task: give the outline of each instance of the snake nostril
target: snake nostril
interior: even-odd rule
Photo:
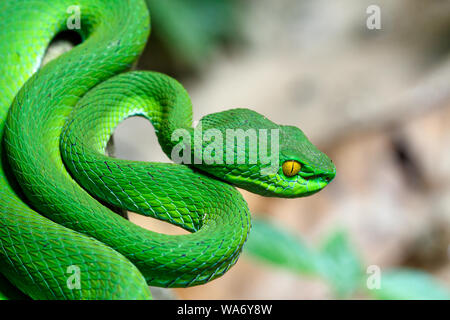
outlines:
[[[326,174],[324,177],[324,180],[327,182],[329,182],[333,180],[335,176],[335,173],[328,173],[330,174]]]

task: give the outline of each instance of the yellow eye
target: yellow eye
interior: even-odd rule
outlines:
[[[301,168],[301,164],[299,162],[292,160],[288,160],[290,161],[285,161],[282,166],[282,169],[285,176],[290,177],[294,176],[295,175],[299,172]]]

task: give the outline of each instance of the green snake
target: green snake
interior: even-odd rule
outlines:
[[[312,194],[324,188],[335,176],[335,167],[326,155],[319,151],[298,128],[276,124],[256,112],[246,109],[236,109],[208,115],[200,120],[203,130],[214,129],[225,135],[227,129],[255,129],[257,133],[279,131],[278,166],[270,175],[261,173],[267,162],[225,162],[183,164],[138,162],[108,157],[105,152],[108,141],[119,123],[130,116],[143,116],[152,123],[163,151],[170,156],[181,140],[173,140],[173,133],[180,128],[192,136],[191,145],[198,144],[192,124],[192,107],[188,94],[176,80],[157,72],[129,71],[142,52],[150,32],[149,13],[144,0],[1,0],[0,5],[0,126],[1,147],[0,186],[0,273],[15,287],[32,299],[151,299],[148,285],[168,287],[185,287],[203,284],[224,274],[237,260],[250,231],[251,221],[248,206],[235,186],[266,196],[293,198]],[[68,29],[68,7],[79,6],[81,44],[44,66],[41,62],[49,44],[56,35]],[[190,231],[188,235],[165,235],[141,228],[118,214],[117,207],[169,222]],[[78,270],[79,286],[70,285],[71,270]],[[237,147],[228,152],[232,159],[238,159]],[[200,141],[201,150],[208,149],[208,141]],[[183,141],[181,151],[186,151],[190,145]],[[192,156],[198,156],[198,149],[191,148]],[[244,161],[252,155],[245,150]]]

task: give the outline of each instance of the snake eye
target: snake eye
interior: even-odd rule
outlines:
[[[285,161],[282,165],[282,169],[285,176],[290,177],[291,177],[295,175],[299,172],[301,168],[301,164],[298,162],[294,160],[288,160],[290,161]]]

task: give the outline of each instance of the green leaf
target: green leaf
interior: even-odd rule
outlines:
[[[329,282],[338,297],[343,298],[349,297],[364,285],[367,277],[362,266],[360,259],[352,247],[347,234],[342,231],[335,232],[324,242],[318,254],[306,246],[297,236],[272,222],[258,218],[254,218],[252,224],[253,226],[243,252],[255,259],[296,272],[309,275],[317,275]],[[381,285],[379,289],[369,290],[370,295],[377,299],[431,299],[450,300],[449,290],[440,284],[431,276],[424,272],[405,269],[397,269],[381,273]]]
[[[405,300],[415,300],[419,299],[430,300],[450,300],[450,294],[449,290],[440,284],[430,275],[424,272],[408,269],[394,269],[381,274],[381,284],[379,289],[374,289],[369,291],[371,295],[378,299]]]
[[[294,271],[306,274],[313,274],[317,272],[318,266],[317,255],[312,252],[298,237],[278,226],[266,220],[254,218],[252,222],[252,229],[244,249],[245,253],[261,261]]]
[[[348,239],[348,236],[345,232],[339,231],[332,234],[325,242],[321,250],[320,269],[319,273],[331,283],[338,297],[347,297],[354,293],[356,289],[360,287],[363,279],[363,271],[362,264],[357,254],[352,248]]]
[[[363,278],[363,271],[361,263],[358,257],[350,245],[347,235],[343,232],[337,232],[328,238],[318,254],[309,248],[297,237],[290,232],[268,221],[260,219],[254,219],[252,223],[252,229],[244,250],[247,254],[267,263],[281,267],[289,270],[308,275],[317,275],[327,280],[332,286],[338,297],[346,297],[352,294],[355,290],[361,286]]]

